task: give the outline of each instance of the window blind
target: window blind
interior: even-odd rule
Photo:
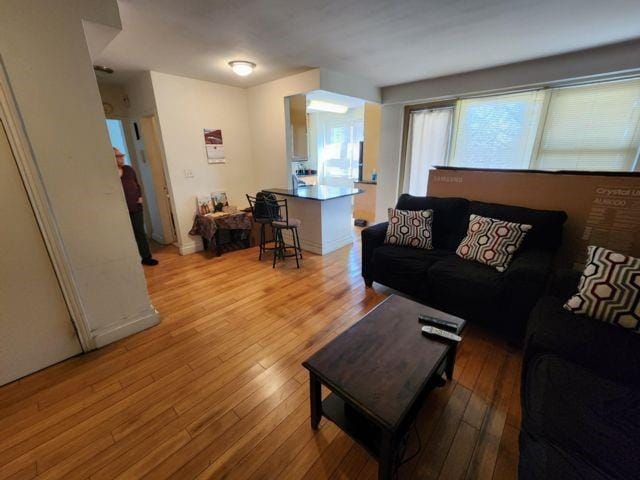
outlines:
[[[637,158],[640,141],[640,79],[594,85],[560,88],[551,91],[543,132],[533,168],[554,170],[628,171],[633,169]]]
[[[520,93],[489,97],[460,100],[457,105],[453,147],[449,165],[459,167],[514,169],[528,169],[540,120],[544,98],[544,91],[530,91]]]

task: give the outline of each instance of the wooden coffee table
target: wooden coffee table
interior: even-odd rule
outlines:
[[[387,480],[392,478],[399,443],[408,430],[428,392],[442,381],[443,372],[451,380],[457,343],[423,336],[418,318],[420,313],[438,317],[465,326],[464,320],[393,294],[352,326],[305,361],[302,365],[310,371],[311,427],[316,430],[323,415],[340,427],[379,461],[379,479]],[[321,396],[321,385],[325,385],[332,393],[323,401]]]

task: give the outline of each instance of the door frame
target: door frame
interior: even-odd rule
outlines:
[[[83,351],[86,352],[97,348],[91,332],[77,283],[73,274],[52,206],[50,202],[31,146],[29,142],[19,110],[2,60],[0,57],[0,119],[5,130],[18,170],[23,182],[37,222],[69,312]]]

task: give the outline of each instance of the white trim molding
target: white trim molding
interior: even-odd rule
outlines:
[[[125,324],[120,323],[97,330],[92,331],[92,337],[95,344],[95,348],[99,348],[143,330],[159,324],[159,313],[152,305],[149,310],[142,313],[136,317],[128,320]]]
[[[97,348],[95,340],[90,329],[85,308],[60,234],[58,225],[30,144],[25,131],[23,122],[12,92],[4,64],[0,57],[0,119],[6,131],[7,137],[36,219],[44,240],[45,245],[49,255],[82,348],[86,352]]]

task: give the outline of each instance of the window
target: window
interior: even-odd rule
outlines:
[[[449,165],[462,167],[515,169],[528,168],[535,141],[543,104],[544,94],[540,91],[522,93],[482,98],[461,100],[457,105],[455,136],[452,153]]]
[[[636,162],[640,140],[640,80],[555,89],[550,92],[550,97],[543,134],[533,168],[549,170],[603,170],[626,171],[633,170]]]
[[[436,165],[477,168],[604,171],[629,171],[640,170],[638,157],[640,146],[640,78],[585,85],[555,88],[459,100],[445,103],[408,107],[407,136],[401,182],[402,191],[424,196],[429,169]],[[428,107],[444,105],[455,105],[446,109]]]
[[[408,143],[407,162],[405,169],[403,191],[418,196],[426,195],[429,171],[432,166],[445,164],[448,154],[453,114],[453,107],[439,108],[413,111],[410,115],[409,138]]]
[[[316,113],[312,114],[313,126],[317,130],[318,150],[318,172],[320,183],[339,186],[350,186],[358,176],[360,143],[363,139],[364,124],[363,115],[363,109],[354,109],[355,111],[348,114]]]

